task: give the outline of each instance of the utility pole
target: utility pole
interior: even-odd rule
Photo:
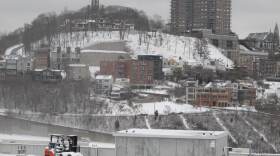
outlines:
[[[252,156],[252,147],[253,141],[252,140],[248,140],[249,148],[249,156]]]

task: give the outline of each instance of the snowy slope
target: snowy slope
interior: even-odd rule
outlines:
[[[279,98],[280,96],[280,82],[266,81],[264,81],[264,85],[265,84],[269,85],[269,88],[267,89],[265,89],[264,93],[264,97],[266,97],[271,94],[276,94]]]
[[[7,50],[6,48],[5,54],[6,56],[13,55],[17,55],[24,56],[24,45],[22,44],[18,44],[16,45],[15,45],[11,47],[10,46]]]
[[[181,113],[197,113],[206,112],[210,110],[207,108],[202,107],[198,108],[191,106],[193,105],[185,104],[178,104],[174,102],[170,101],[166,101],[149,103],[135,103],[134,102],[133,107],[129,106],[127,102],[123,101],[124,102],[113,102],[109,103],[108,111],[112,113],[110,114],[119,115],[129,115],[142,114],[146,114],[153,115],[156,110],[157,110],[159,114]]]
[[[186,62],[191,65],[197,65],[202,64],[202,61],[198,54],[197,55],[195,51],[194,44],[196,40],[195,38],[178,36],[166,34],[161,34],[159,33],[155,36],[150,33],[142,36],[135,32],[134,33],[126,34],[124,39],[131,51],[133,56],[141,54],[157,54],[161,55],[166,59],[172,59],[179,63],[182,62]],[[119,32],[103,32],[89,32],[86,34],[83,32],[76,32],[71,34],[61,34],[57,35],[52,44],[52,49],[55,50],[57,46],[61,46],[65,50],[69,45],[73,49],[76,47],[84,48],[98,43],[105,42],[120,41]],[[207,60],[205,66],[211,60],[215,60],[219,62],[223,66],[226,68],[230,68],[233,66],[233,62],[222,54],[221,51],[212,45],[208,44],[209,55],[209,60]],[[140,37],[142,42],[140,43]]]

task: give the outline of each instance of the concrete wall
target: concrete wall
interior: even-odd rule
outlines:
[[[44,154],[44,147],[45,149],[46,145],[29,145],[13,144],[6,144],[0,143],[0,153],[9,154],[16,154],[18,153],[18,149],[22,147],[26,149],[26,154],[34,155],[39,156],[43,156]]]
[[[208,140],[196,139],[198,140],[189,139],[155,138],[142,138],[120,137],[116,137],[116,156],[207,156],[222,156],[223,151],[223,147],[227,147],[227,143],[226,138],[218,141],[216,140]],[[213,148],[210,146],[214,144]]]
[[[8,144],[0,143],[0,153],[7,154],[17,154],[19,148],[20,149],[22,146],[25,150],[26,148],[26,154],[28,154],[38,156],[43,156],[44,154],[44,150],[46,146],[47,145],[30,145],[12,144]],[[113,148],[95,148],[85,147],[81,147],[81,152],[83,155],[84,156],[115,156],[115,149]]]

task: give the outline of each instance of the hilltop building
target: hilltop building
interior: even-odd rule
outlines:
[[[184,34],[192,31],[195,29],[209,29],[215,34],[230,34],[231,30],[231,0],[171,0],[171,31],[176,34]]]
[[[250,33],[248,36],[243,42],[245,46],[254,51],[270,52],[269,53],[271,58],[274,58],[275,53],[279,51],[279,42],[280,44],[279,30],[278,26],[276,23],[274,30],[274,32],[268,31],[270,32],[254,33]]]

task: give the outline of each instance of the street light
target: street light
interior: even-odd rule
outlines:
[[[252,156],[252,147],[253,141],[252,140],[248,140],[247,142],[249,145],[249,156]]]

